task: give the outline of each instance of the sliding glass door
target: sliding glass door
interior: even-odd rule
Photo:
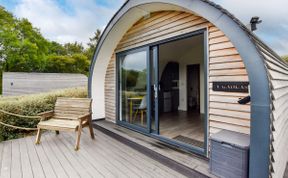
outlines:
[[[154,134],[159,134],[159,123],[158,119],[159,105],[159,91],[160,93],[159,83],[158,76],[159,78],[158,63],[158,46],[155,46],[151,48],[150,53],[150,84],[152,89],[151,90],[151,98],[150,102],[151,108],[151,117],[150,115],[151,123],[151,132],[156,133]]]
[[[120,122],[127,124],[133,127],[147,130],[148,122],[147,116],[148,110],[148,90],[147,84],[148,78],[147,67],[149,62],[148,51],[146,47],[141,49],[135,50],[128,52],[117,54],[118,82],[118,117]]]
[[[206,41],[206,35],[203,31],[196,34],[179,38],[172,39],[143,47],[119,53],[116,56],[117,65],[116,69],[117,75],[117,102],[116,106],[117,110],[117,123],[128,128],[141,132],[165,142],[202,154],[207,154],[207,76]]]

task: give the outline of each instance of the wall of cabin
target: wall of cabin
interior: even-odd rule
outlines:
[[[288,104],[287,106],[288,100],[288,64],[280,59],[278,56],[271,51],[266,50],[260,42],[258,46],[264,58],[270,83],[271,94],[271,135],[270,139],[271,143],[270,148],[270,160],[271,162],[270,167],[271,177],[276,178],[283,177],[288,160],[287,149],[288,151]]]
[[[106,73],[105,78],[105,119],[114,122],[116,122],[116,84],[115,86],[116,80],[116,60],[115,62],[116,57],[114,53],[109,62]]]
[[[175,11],[163,11],[150,14],[150,18],[142,18],[131,27],[125,34],[115,50],[115,53],[123,51],[176,36],[195,31],[200,29],[207,28],[208,32],[209,58],[209,80],[209,133],[212,134],[224,129],[246,134],[250,134],[250,105],[241,105],[237,103],[239,98],[247,96],[247,93],[241,93],[219,92],[212,91],[212,81],[249,81],[244,64],[239,54],[233,45],[225,35],[216,27],[205,19],[196,15],[190,13]],[[116,117],[115,94],[115,54],[113,54],[107,69],[105,81],[105,107],[106,119],[115,122]]]

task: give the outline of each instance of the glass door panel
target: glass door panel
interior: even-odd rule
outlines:
[[[199,149],[205,148],[205,114],[204,107],[206,99],[204,92],[205,88],[204,47],[204,39],[202,34],[172,41],[158,45],[158,66],[156,70],[158,69],[158,78],[155,77],[159,84],[158,91],[158,115],[157,119],[159,124],[159,136],[169,139],[175,143],[180,144]]]
[[[151,101],[150,99],[151,105],[151,117],[150,115],[151,121],[151,129],[153,133],[159,134],[159,130],[158,113],[158,97],[159,93],[158,76],[158,46],[155,46],[151,48],[150,53],[150,73],[151,77],[150,82],[150,86],[152,87],[151,92]]]
[[[207,97],[204,93],[207,87],[207,73],[204,67],[206,62],[205,53],[205,37],[201,34],[181,39],[173,40],[163,43],[124,52],[117,53],[117,123],[134,130],[152,135],[165,142],[185,148],[194,150],[198,152],[206,152],[207,144],[207,135],[205,127],[207,127]],[[189,66],[195,66],[191,71]]]
[[[123,122],[142,127],[147,128],[147,94],[148,96],[147,89],[147,50],[142,51],[138,51],[127,53],[129,54],[120,55],[118,59],[118,67],[119,85],[118,83],[119,91],[119,120]]]

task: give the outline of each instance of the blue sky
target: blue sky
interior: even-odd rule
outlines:
[[[103,30],[110,19],[117,10],[118,10],[125,0],[0,0],[0,5],[3,6],[19,18],[27,18],[32,22],[35,27],[39,28],[42,33],[46,38],[62,43],[78,41],[86,44],[97,28]],[[281,55],[288,53],[288,0],[240,0],[212,0],[216,3],[221,5],[241,20],[244,24],[248,24],[252,16],[259,16],[263,21],[256,33],[260,38]]]

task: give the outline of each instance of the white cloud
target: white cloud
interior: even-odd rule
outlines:
[[[98,4],[92,0],[66,0],[66,4],[68,4],[71,8],[72,12],[70,13],[65,12],[57,2],[57,0],[21,0],[15,7],[13,11],[16,16],[21,18],[23,17],[29,19],[35,27],[39,28],[42,34],[48,39],[62,43],[71,42],[77,41],[85,44],[89,41],[89,37],[92,37],[97,28],[102,29],[117,10],[123,2],[123,0],[109,0],[114,3],[114,7],[107,7]]]
[[[103,29],[118,8],[123,4],[125,0],[102,0],[102,6],[101,2],[97,4],[94,0],[66,0],[66,4],[73,8],[73,13],[68,13],[60,7],[56,0],[19,0],[13,12],[19,17],[24,17],[29,19],[42,33],[47,38],[62,43],[78,41],[86,44],[97,28]],[[273,49],[281,55],[284,54],[288,54],[288,4],[288,0],[225,0],[212,0],[221,5],[232,13],[241,20],[244,24],[248,24],[252,16],[259,16],[264,21],[258,27],[256,34],[268,44]]]
[[[263,21],[259,26],[258,24],[258,29],[255,33],[274,50],[281,55],[288,54],[288,8],[287,10],[288,4],[288,0],[241,0],[237,1],[233,0],[214,0],[214,2],[219,4],[229,11],[242,21],[245,25],[250,23],[249,22],[252,16],[259,16]]]

